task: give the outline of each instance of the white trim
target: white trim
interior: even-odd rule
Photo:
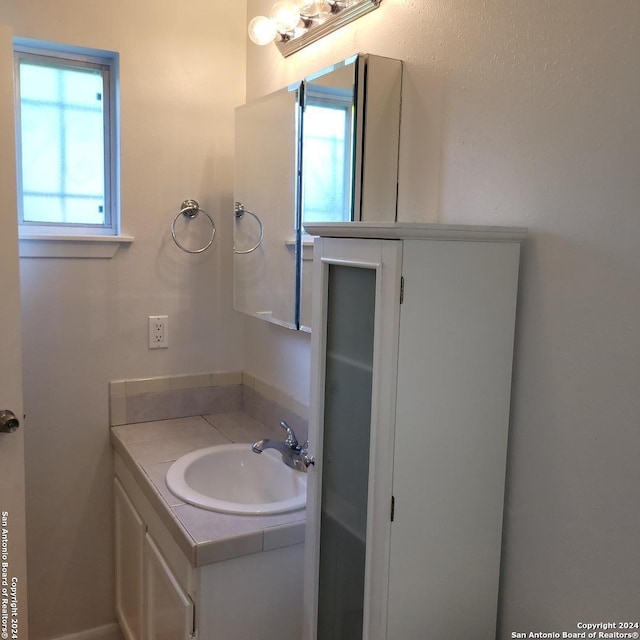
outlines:
[[[69,59],[70,54],[75,59],[100,64],[104,64],[104,59],[113,60],[118,57],[118,53],[114,51],[83,47],[66,45],[37,39],[14,36],[13,40],[14,44],[14,50],[18,52],[41,55],[60,58],[64,60]]]
[[[62,636],[57,636],[51,640],[122,640],[123,636],[117,623],[113,623],[103,626],[90,629],[74,634]]]
[[[330,223],[304,223],[304,230],[311,235],[327,237],[356,238],[401,239],[411,238],[468,241],[503,242],[521,242],[527,234],[527,229],[522,227],[483,226],[459,225],[448,225],[428,223],[359,222]]]
[[[21,258],[112,258],[121,246],[125,247],[134,242],[135,238],[131,236],[117,235],[98,235],[94,236],[80,235],[53,235],[27,234],[23,233],[19,237],[19,254]]]

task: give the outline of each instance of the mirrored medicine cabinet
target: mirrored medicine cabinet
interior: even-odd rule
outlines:
[[[313,237],[305,233],[303,225],[311,222],[396,221],[402,74],[402,61],[367,54],[359,54],[280,90],[238,107],[235,114],[235,148],[234,291],[234,309],[285,327],[311,331],[311,263],[313,256]]]

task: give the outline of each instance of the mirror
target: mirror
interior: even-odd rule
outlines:
[[[234,309],[294,329],[298,328],[296,303],[297,273],[296,249],[298,122],[300,83],[253,101],[235,110],[235,160],[236,164],[234,192],[237,205],[234,214]],[[245,213],[238,216],[240,206]]]
[[[288,327],[310,331],[311,313],[311,263],[313,256],[313,238],[304,232],[302,225],[309,222],[368,221],[395,221],[396,217],[402,66],[400,61],[367,54],[360,54],[310,76],[292,86],[246,104],[236,110],[236,165],[235,198],[250,215],[236,213],[234,229],[234,309]],[[260,244],[261,225],[265,232]]]
[[[369,54],[360,54],[305,79],[302,142],[301,214],[302,224],[314,222],[377,221],[396,221],[399,142],[401,103],[402,62]],[[298,301],[299,329],[310,331],[311,319],[311,268],[313,256],[313,237],[301,231],[300,292]]]

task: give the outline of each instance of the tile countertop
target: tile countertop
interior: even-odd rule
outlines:
[[[263,438],[282,439],[282,433],[265,426],[240,411],[111,427],[111,443],[126,469],[132,476],[184,554],[194,567],[304,542],[305,510],[266,516],[232,515],[205,510],[185,503],[170,492],[165,483],[165,475],[172,462],[189,451],[213,445],[237,442],[251,443]],[[116,475],[120,463],[116,459]]]

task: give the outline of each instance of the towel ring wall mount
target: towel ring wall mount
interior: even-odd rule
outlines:
[[[248,249],[244,250],[238,250],[234,245],[234,254],[248,254],[254,252],[262,243],[264,236],[264,229],[263,224],[257,214],[245,208],[242,202],[235,201],[234,212],[236,221],[239,221],[243,217],[245,213],[254,217],[258,224],[259,228],[259,238],[256,244]]]
[[[182,250],[191,254],[198,254],[203,252],[209,248],[212,244],[216,233],[216,228],[213,218],[205,211],[200,208],[198,202],[193,199],[187,199],[182,202],[180,210],[174,219],[171,225],[171,235],[176,245]],[[211,224],[211,234],[209,240],[206,245],[198,249],[188,249],[178,240],[175,228],[176,223],[182,214],[188,219],[193,219],[200,213],[204,214]]]

